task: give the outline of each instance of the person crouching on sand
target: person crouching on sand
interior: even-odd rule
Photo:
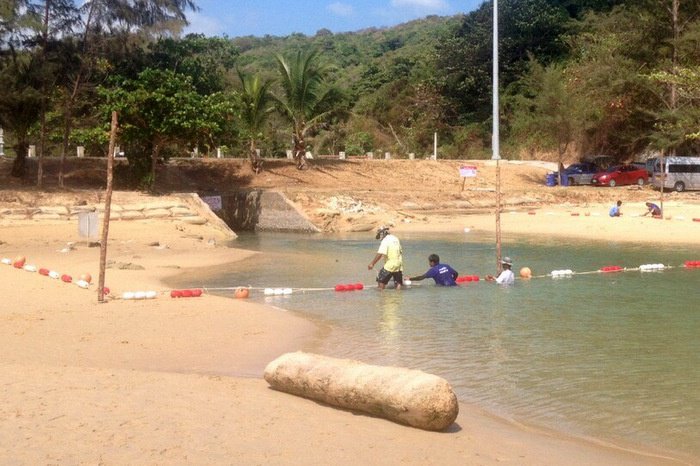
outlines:
[[[510,257],[505,257],[501,262],[503,269],[497,278],[492,275],[487,275],[486,278],[487,281],[494,281],[499,284],[504,285],[512,285],[515,279],[514,274],[511,269],[512,267],[512,261]]]
[[[372,270],[374,266],[380,259],[385,258],[385,262],[376,279],[379,289],[383,290],[388,282],[393,278],[397,290],[401,288],[403,281],[403,272],[402,249],[399,239],[395,236],[389,233],[389,227],[382,227],[377,230],[375,239],[382,241],[374,258],[368,265],[368,270]]]
[[[621,209],[622,201],[618,200],[614,206],[610,208],[609,215],[611,217],[618,217],[622,215]]]
[[[651,213],[652,217],[659,218],[661,217],[661,210],[659,206],[655,204],[650,202],[646,202],[645,204],[647,208],[647,211],[642,215],[645,216]]]

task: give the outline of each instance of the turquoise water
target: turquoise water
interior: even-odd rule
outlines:
[[[437,288],[429,280],[401,291],[373,289],[375,272],[366,269],[378,246],[372,234],[341,236],[310,236],[275,234],[242,235],[232,246],[266,252],[218,271],[204,283],[209,287],[248,285],[256,287],[331,288],[340,283],[363,282],[368,289],[350,292],[310,291],[281,296],[265,296],[261,290],[254,291],[250,298],[298,312],[327,324],[331,332],[311,350],[333,356],[424,370],[447,378],[462,401],[478,404],[501,416],[583,436],[674,451],[700,459],[700,269],[675,268],[659,272],[634,272],[577,275],[569,278],[536,278],[507,288],[481,281],[454,288]],[[592,242],[518,239],[504,243],[503,254],[513,257],[515,272],[526,265],[538,276],[556,270],[593,271],[607,265],[633,267],[654,262],[677,266],[688,260],[700,260],[699,248],[630,245]],[[464,275],[494,273],[496,252],[491,239],[470,234],[402,235],[406,275],[421,275],[427,268],[427,255],[434,252]]]

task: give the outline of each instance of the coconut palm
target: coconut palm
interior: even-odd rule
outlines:
[[[268,116],[275,109],[271,105],[272,97],[269,91],[272,80],[261,80],[259,76],[246,75],[238,69],[237,71],[242,84],[241,104],[242,102],[241,123],[250,142],[249,150],[249,156],[253,170],[258,174],[262,169],[262,161],[257,153],[256,140],[262,136],[263,128]]]
[[[340,95],[337,89],[327,84],[326,79],[331,68],[319,62],[319,56],[317,51],[304,52],[300,51],[288,62],[284,57],[277,55],[278,68],[281,76],[281,85],[284,94],[283,98],[275,96],[282,112],[292,124],[293,140],[293,153],[299,169],[305,168],[306,162],[306,138],[310,132],[332,115],[335,109],[331,105],[338,103]]]

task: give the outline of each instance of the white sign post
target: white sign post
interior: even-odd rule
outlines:
[[[464,191],[466,180],[468,178],[477,177],[477,167],[472,165],[463,165],[459,167],[460,176],[463,178],[462,191]]]

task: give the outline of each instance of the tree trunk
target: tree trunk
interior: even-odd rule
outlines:
[[[150,189],[153,189],[155,187],[156,173],[156,168],[160,150],[160,143],[155,143],[152,153],[151,170],[149,184]]]
[[[249,157],[253,171],[257,174],[261,172],[262,170],[263,163],[262,159],[258,156],[254,139],[251,139],[250,142],[249,153]]]
[[[25,141],[15,143],[16,156],[12,166],[11,175],[14,177],[21,178],[25,175],[26,169],[26,158],[29,144]]]
[[[295,134],[294,139],[294,159],[297,163],[297,169],[301,170],[306,168],[306,162],[305,149],[306,151],[305,143],[303,135]]]

